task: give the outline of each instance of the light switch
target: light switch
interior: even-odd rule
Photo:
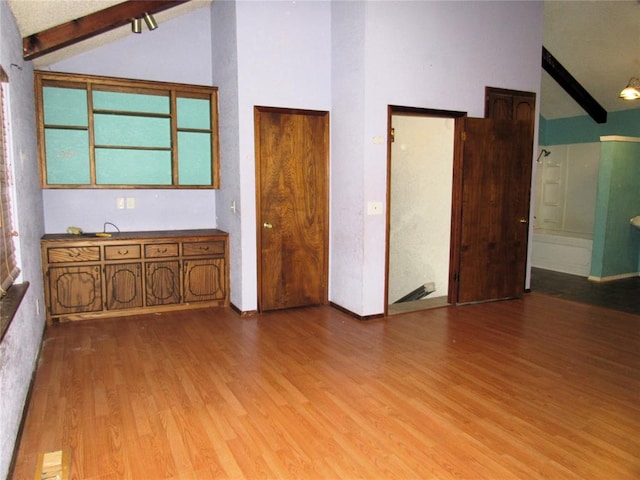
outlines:
[[[126,208],[129,209],[135,209],[135,197],[130,197],[126,198]]]

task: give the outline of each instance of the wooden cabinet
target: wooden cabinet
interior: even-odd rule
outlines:
[[[36,71],[34,75],[37,125],[42,188],[111,188],[117,187],[172,188],[219,188],[219,150],[216,87],[42,71]]]
[[[133,263],[131,264],[106,264],[104,268],[105,283],[106,289],[105,305],[106,309],[111,310],[131,308],[138,308],[143,306],[141,264],[139,263]]]
[[[529,92],[504,89],[492,87],[485,87],[485,118],[490,118],[506,120],[514,120],[528,122],[533,141],[533,136],[535,124],[535,106],[536,96],[534,92]]]
[[[52,293],[48,307],[50,314],[58,316],[66,314],[96,312],[102,310],[102,279],[99,265],[71,265],[66,267],[52,266],[48,272],[48,282]]]
[[[91,235],[47,234],[41,240],[48,322],[74,320],[179,309],[229,305],[228,282],[228,234],[215,229],[202,230],[113,233],[111,237],[98,237]]]
[[[177,261],[157,262],[152,262],[146,263],[146,305],[153,306],[177,304],[181,302],[180,289],[180,273],[179,262]]]

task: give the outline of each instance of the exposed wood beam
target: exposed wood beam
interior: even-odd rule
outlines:
[[[542,46],[542,65],[544,69],[597,123],[607,123],[607,112],[546,48]]]
[[[23,59],[31,60],[65,47],[125,25],[135,18],[141,17],[145,12],[153,14],[185,3],[190,0],[129,0],[124,2],[59,25],[23,38]]]

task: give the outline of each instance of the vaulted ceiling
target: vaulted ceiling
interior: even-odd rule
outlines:
[[[543,43],[546,48],[594,98],[608,112],[640,107],[640,100],[630,102],[619,99],[618,94],[632,76],[640,77],[640,0],[590,0],[548,1],[544,1],[544,24]],[[17,20],[21,35],[25,37],[121,3],[121,0],[7,0]],[[585,111],[544,71],[541,80],[541,114],[548,119],[585,115]],[[91,38],[42,56],[33,60],[36,68],[42,68],[74,55],[114,41],[131,34],[131,28],[124,18],[124,25]],[[159,24],[186,12],[210,4],[212,0],[190,0],[153,15]]]
[[[626,101],[617,97],[632,76],[640,77],[640,2],[635,0],[618,1],[608,0],[582,1],[545,1],[543,44],[547,49],[595,99],[608,112],[640,107],[640,100]],[[585,111],[547,74],[543,72],[541,87],[541,114],[548,119],[585,115]]]
[[[57,40],[65,35],[69,37],[85,35],[92,29],[95,35],[81,41],[32,59],[36,68],[43,68],[70,57],[110,43],[131,34],[131,12],[149,11],[159,24],[193,10],[210,4],[212,0],[138,0],[126,2],[122,0],[7,0],[14,14],[23,39],[37,33],[47,45],[52,40]],[[58,31],[52,31],[56,26]]]

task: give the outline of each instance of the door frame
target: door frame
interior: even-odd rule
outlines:
[[[261,106],[254,106],[255,176],[256,218],[257,299],[258,312],[262,313],[263,309],[262,292],[262,264],[261,259],[262,237],[262,217],[261,172],[260,127],[260,113],[279,113],[324,116],[326,125],[326,134],[322,141],[326,144],[325,167],[324,189],[322,202],[324,206],[324,221],[325,227],[323,237],[323,252],[324,256],[322,286],[323,290],[322,299],[322,305],[328,305],[329,251],[330,205],[330,112],[325,110],[316,110],[276,107]]]
[[[387,112],[388,133],[387,138],[387,176],[386,203],[388,207],[391,201],[392,145],[393,141],[392,126],[392,116],[399,114],[426,117],[449,118],[454,120],[453,170],[452,175],[452,195],[450,244],[449,263],[449,283],[447,295],[447,300],[449,304],[457,303],[458,293],[458,275],[460,252],[460,239],[462,211],[462,164],[464,121],[467,116],[467,112],[420,108],[392,105],[388,105]],[[386,218],[385,261],[385,278],[384,315],[388,317],[388,305],[390,238],[391,209],[387,208]]]

